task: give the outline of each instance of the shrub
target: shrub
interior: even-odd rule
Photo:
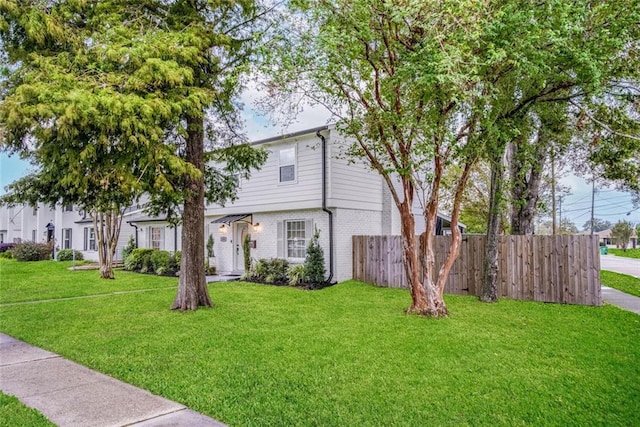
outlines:
[[[76,250],[70,249],[62,249],[64,250],[60,250],[57,254],[56,257],[58,261],[73,261],[74,259],[74,253],[75,255],[75,260],[78,261],[83,260],[83,256],[82,253]]]
[[[138,248],[133,250],[129,256],[125,259],[124,264],[124,270],[143,272],[153,272],[153,266],[151,260],[151,256],[157,250],[146,248]]]
[[[37,261],[51,259],[52,253],[52,248],[50,244],[44,243],[24,242],[15,245],[13,249],[12,248],[13,256],[19,261]]]
[[[162,250],[157,250],[152,253],[150,258],[152,267],[154,272],[158,273],[160,275],[168,268],[171,261],[171,255],[168,251]],[[158,272],[162,267],[163,272]]]
[[[133,249],[129,256],[125,259],[124,264],[125,270],[134,271],[136,272],[172,276],[179,272],[181,254],[179,250],[173,255],[166,251],[162,251],[146,248]]]
[[[319,231],[317,228],[309,243],[305,260],[305,270],[309,283],[316,284],[323,283],[325,279],[325,266],[323,250],[319,243]]]
[[[214,245],[214,239],[212,234],[210,234],[207,241],[206,245],[207,253],[208,257],[211,258],[215,256],[213,247]]]
[[[250,276],[252,280],[277,284],[287,283],[287,272],[289,265],[288,260],[277,258],[273,258],[271,259],[259,259],[255,264],[251,270]]]
[[[252,268],[251,272],[251,276],[254,280],[258,280],[263,281],[269,273],[269,261],[265,259],[259,259]]]
[[[8,250],[4,252],[0,252],[0,258],[11,259],[13,258],[13,254],[12,250]]]
[[[135,241],[133,235],[131,235],[126,246],[122,248],[122,259],[125,260],[131,253],[136,247]]]
[[[244,267],[245,271],[249,271],[251,266],[251,236],[252,235],[248,234],[245,237],[243,243],[242,241],[243,247],[243,257]]]
[[[287,272],[289,265],[288,261],[286,259],[274,258],[269,261],[269,274],[272,278],[272,280],[268,280],[268,282],[273,283],[287,282]]]
[[[305,278],[305,266],[302,264],[295,264],[297,265],[292,265],[287,269],[287,273],[288,281],[291,286],[295,286],[301,283]]]

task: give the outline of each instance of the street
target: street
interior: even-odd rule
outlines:
[[[640,277],[640,259],[626,258],[613,255],[600,255],[601,265],[601,270],[606,270],[629,275],[637,277]]]

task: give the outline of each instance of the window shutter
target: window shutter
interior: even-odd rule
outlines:
[[[277,257],[280,258],[284,258],[284,249],[285,245],[284,240],[285,242],[284,235],[284,222],[282,221],[278,221],[277,224]]]
[[[85,252],[86,251],[88,250],[88,229],[86,226],[84,229],[84,242],[83,246]]]
[[[165,231],[166,227],[162,227],[160,231],[160,245],[159,249],[161,250],[165,250]]]

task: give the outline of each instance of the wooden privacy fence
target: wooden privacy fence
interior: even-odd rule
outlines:
[[[498,260],[498,293],[502,297],[525,300],[601,306],[600,269],[599,246],[597,236],[509,236],[500,236]],[[407,284],[404,270],[401,236],[353,236],[353,278],[380,286],[406,288]],[[460,254],[452,268],[445,289],[446,293],[480,296],[483,271],[483,260],[486,244],[486,236],[463,236]],[[436,272],[440,268],[449,250],[451,236],[435,236]]]

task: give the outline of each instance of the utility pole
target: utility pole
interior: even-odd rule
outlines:
[[[559,218],[558,225],[560,233],[561,235],[562,233],[562,205],[563,197],[561,194],[558,198],[559,208]]]

